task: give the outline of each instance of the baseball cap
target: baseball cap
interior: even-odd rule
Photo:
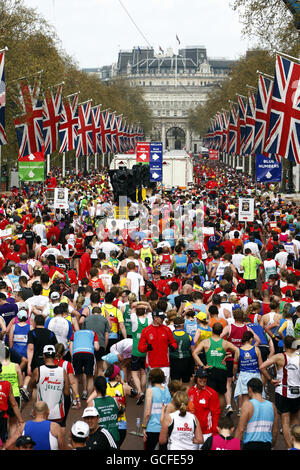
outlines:
[[[207,281],[203,283],[203,288],[207,290],[208,290],[212,289],[213,285],[214,284],[210,281]]]
[[[159,317],[163,319],[167,318],[166,317],[166,314],[163,312],[156,310],[157,311],[153,311],[152,315],[155,317]]]
[[[60,298],[60,294],[56,291],[52,291],[54,292],[50,293],[50,299],[53,300],[58,300]]]
[[[196,378],[203,378],[208,376],[208,372],[204,369],[200,367],[199,367],[196,372],[195,375]]]
[[[95,417],[100,415],[95,407],[88,407],[84,409],[82,416],[82,418],[91,417]]]
[[[43,246],[47,246],[48,242],[47,239],[43,239],[41,243],[42,243]]]
[[[300,339],[295,339],[292,344],[291,347],[293,349],[299,349],[300,347]]]
[[[143,240],[143,246],[144,248],[149,247],[149,242],[145,240],[144,242]]]
[[[23,309],[20,309],[17,314],[18,319],[28,318],[27,310]]]
[[[43,354],[47,355],[51,355],[52,356],[56,354],[56,351],[54,346],[52,345],[47,345],[45,346],[44,346],[43,350]]]
[[[196,316],[196,318],[200,320],[200,321],[204,321],[207,320],[207,314],[204,312],[199,312]]]
[[[89,435],[89,426],[86,422],[79,420],[80,421],[76,421],[72,426],[71,431],[72,435],[78,438],[87,438]]]
[[[100,358],[110,364],[113,364],[119,360],[117,355],[113,353],[109,353],[106,355],[102,356],[102,358]]]
[[[22,447],[29,444],[36,445],[36,443],[32,440],[31,436],[21,435],[16,441],[15,445],[17,446],[15,447]]]
[[[170,271],[168,271],[165,276],[167,278],[172,278],[173,277],[173,273]]]

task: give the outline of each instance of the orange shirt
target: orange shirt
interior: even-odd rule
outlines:
[[[209,326],[212,328],[215,323],[221,323],[223,327],[223,328],[227,325],[227,321],[225,319],[221,318],[211,318],[209,321]]]
[[[92,278],[89,282],[89,286],[90,286],[94,289],[100,288],[100,290],[101,288],[104,292],[105,290],[102,280],[99,278],[100,279],[92,280]]]

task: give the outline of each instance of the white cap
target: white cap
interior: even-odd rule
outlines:
[[[78,438],[87,438],[89,435],[89,426],[86,422],[82,421],[79,420],[72,425],[71,431],[72,435],[73,435]]]
[[[53,291],[50,295],[50,299],[52,300],[56,300],[60,299],[60,296],[59,292],[55,291]]]
[[[95,417],[100,415],[95,407],[88,407],[84,409],[82,416],[82,418],[89,417]]]
[[[47,345],[45,346],[44,346],[43,350],[43,354],[54,355],[56,354],[56,351],[54,346],[52,345]]]

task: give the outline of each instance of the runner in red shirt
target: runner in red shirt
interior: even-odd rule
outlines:
[[[207,370],[200,368],[196,371],[195,378],[196,384],[188,390],[188,395],[190,399],[189,406],[189,410],[196,416],[199,421],[203,435],[204,441],[212,435],[218,434],[218,422],[221,412],[219,398],[217,392],[211,388],[207,386]]]

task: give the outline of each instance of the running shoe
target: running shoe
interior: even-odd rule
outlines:
[[[80,401],[75,399],[74,401],[73,399],[72,405],[72,409],[80,409],[81,407]]]
[[[139,397],[136,403],[138,406],[142,404],[144,402],[145,396],[143,392]]]
[[[224,410],[224,416],[227,416],[233,413],[233,409],[231,405],[227,405]]]
[[[29,392],[22,387],[21,389],[20,387],[20,393],[23,400],[28,401],[29,401],[30,397],[30,396]]]
[[[88,396],[88,395],[87,391],[83,391],[82,395],[81,399],[82,397],[82,400],[87,400]]]

